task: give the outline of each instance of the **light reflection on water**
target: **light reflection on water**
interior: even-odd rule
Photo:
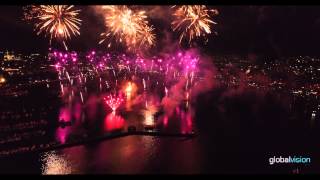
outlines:
[[[59,143],[64,144],[66,143],[68,137],[71,132],[71,127],[67,127],[61,128],[63,127],[58,127],[56,131],[56,137]]]
[[[154,172],[155,173],[169,172],[174,173],[183,173],[185,174],[201,172],[203,160],[202,150],[197,141],[193,140],[186,141],[181,139],[173,138],[162,138],[147,136],[129,136],[122,138],[105,141],[94,144],[77,146],[40,154],[42,170],[42,174],[72,174],[95,173],[99,173],[106,174],[110,173],[115,174],[119,173],[130,174]]]
[[[116,173],[145,172],[170,171],[170,169],[186,173],[191,172],[200,172],[201,168],[210,172],[217,159],[221,158],[215,168],[229,169],[233,165],[223,158],[242,157],[242,154],[235,156],[232,150],[236,149],[240,152],[258,152],[260,147],[265,153],[275,149],[278,153],[278,144],[268,144],[265,140],[282,138],[283,134],[272,135],[279,122],[296,122],[288,118],[286,111],[290,112],[295,110],[285,110],[291,102],[284,102],[282,106],[278,103],[284,100],[283,95],[276,100],[264,95],[245,96],[245,90],[241,88],[235,90],[231,88],[226,90],[208,103],[208,96],[204,97],[203,106],[196,111],[203,109],[198,118],[202,118],[202,133],[206,130],[211,133],[217,133],[220,138],[216,139],[210,138],[199,145],[196,140],[181,141],[163,139],[139,136],[116,139],[99,143],[68,148],[62,150],[45,153],[42,157],[43,174],[63,174],[83,172],[109,172]],[[197,79],[182,78],[174,82],[167,82],[157,74],[153,77],[148,75],[122,75],[117,70],[110,73],[106,70],[97,76],[76,76],[71,73],[65,72],[67,79],[61,81],[61,96],[62,102],[58,120],[74,122],[71,127],[57,128],[55,132],[55,138],[60,144],[65,144],[76,134],[84,134],[101,130],[101,134],[124,129],[130,125],[134,125],[143,130],[145,126],[155,126],[162,131],[186,133],[191,132],[194,127],[193,119],[194,115],[192,100],[194,96],[189,88],[193,82],[198,83]],[[126,96],[126,101],[114,112],[104,104],[103,99],[107,94],[122,91]],[[263,128],[267,131],[267,136],[249,140]],[[211,158],[205,168],[200,166],[202,154],[206,154],[206,158]],[[301,137],[299,133],[299,135],[290,134],[285,142],[292,139],[296,146],[296,139]],[[317,122],[315,112],[312,111],[312,126],[316,126]],[[250,124],[259,124],[250,130]],[[207,153],[200,147],[206,145]],[[240,169],[244,164],[238,160]],[[251,157],[251,161],[260,156]],[[260,90],[256,94],[264,94]],[[223,136],[227,133],[231,138]],[[285,149],[292,149],[290,146]],[[263,158],[260,162],[265,162]],[[293,130],[302,130],[298,128]],[[243,136],[237,139],[239,135]],[[220,152],[216,153],[218,148]]]
[[[67,122],[71,122],[71,127],[60,127],[56,129],[56,141],[61,144],[65,144],[75,139],[80,141],[83,135],[94,137],[104,135],[116,131],[125,131],[130,126],[135,126],[138,131],[143,131],[150,127],[154,128],[158,131],[178,133],[189,133],[194,129],[192,121],[193,116],[190,103],[189,92],[193,85],[193,69],[186,70],[184,66],[169,72],[168,70],[164,74],[161,67],[156,71],[156,66],[152,65],[151,74],[147,68],[143,71],[118,68],[110,69],[101,69],[93,68],[95,71],[82,72],[79,66],[67,66],[56,68],[59,74],[61,87],[61,98],[62,104],[59,115],[59,121]],[[94,165],[95,169],[102,171],[104,170],[114,172],[136,172],[141,171],[147,167],[148,162],[156,159],[159,151],[158,139],[151,137],[139,137],[139,143],[136,138],[126,137],[119,141],[115,140],[109,141],[107,148],[105,144],[98,144],[97,147],[91,145],[90,147],[83,146],[71,148],[66,148],[70,151],[76,151],[80,148],[85,148],[80,152],[93,151],[80,158],[74,158],[77,153],[60,151],[61,154],[69,154],[73,159],[60,156],[53,152],[44,156],[43,164],[46,167],[43,174],[57,173],[64,174],[73,173],[80,170],[71,165],[82,164],[84,167],[88,158]],[[113,106],[105,102],[104,98],[114,94],[124,94],[124,101]],[[119,162],[119,166],[116,167],[112,162]],[[118,67],[113,64],[109,67]],[[179,71],[184,72],[181,76]],[[67,168],[68,164],[72,164]]]
[[[54,152],[56,151],[50,151],[52,152],[44,153],[43,155],[41,161],[42,159],[42,174],[47,175],[65,174],[69,174],[72,173],[72,167],[70,163],[66,158],[64,155],[59,155]]]
[[[282,141],[284,134],[276,134],[268,130],[266,137],[262,136],[257,133],[253,133],[252,130],[261,131],[260,127],[249,128],[247,119],[255,119],[255,116],[268,118],[267,123],[272,123],[272,118],[276,122],[281,122],[284,112],[283,111],[274,111],[274,107],[280,108],[279,103],[270,105],[266,107],[270,102],[271,97],[264,98],[265,103],[252,103],[252,101],[263,101],[255,96],[252,95],[241,100],[234,100],[223,106],[225,110],[220,112],[218,107],[214,106],[214,103],[210,104],[203,102],[202,110],[213,114],[206,114],[199,117],[206,120],[202,125],[201,134],[208,128],[208,132],[213,133],[212,137],[200,137],[201,141],[197,138],[187,140],[176,138],[161,138],[142,136],[132,136],[94,143],[53,151],[55,163],[50,164],[62,164],[56,167],[54,166],[50,169],[46,160],[41,161],[41,166],[48,169],[40,172],[61,174],[66,173],[147,173],[199,173],[203,172],[208,173],[216,172],[220,173],[237,172],[245,172],[250,173],[255,167],[262,172],[268,171],[270,167],[265,167],[265,152],[283,152],[283,149],[292,154],[290,150],[296,147],[296,140],[291,137],[294,137],[299,139],[300,135],[289,134],[295,145],[289,146],[290,143],[280,146],[269,141],[270,137],[276,141],[283,143],[289,141]],[[173,114],[163,113],[154,115],[155,125],[160,127],[161,130],[168,131],[177,124],[179,128],[173,128],[173,132],[187,132],[192,129],[193,123],[192,118],[194,113],[192,107],[185,104],[174,109]],[[120,108],[113,117],[118,116],[122,117],[126,123],[125,128],[129,124],[143,124],[145,119],[140,110],[145,110],[145,100],[132,107],[132,111],[127,111],[125,107]],[[103,132],[109,132],[104,129],[105,118],[112,112],[95,101],[96,107],[103,110],[102,119],[85,120],[90,122],[97,121],[96,125],[104,130]],[[68,132],[67,128],[72,129],[72,133],[64,136],[69,136],[83,126],[80,124],[69,127],[60,128],[60,132]],[[249,113],[241,114],[238,110],[234,110],[239,108]],[[82,106],[82,113],[86,114],[84,109],[90,106]],[[62,170],[67,164],[71,168]],[[232,123],[221,125],[229,120]],[[259,136],[258,141],[252,137]],[[249,163],[243,164],[244,159]],[[218,102],[214,98],[211,102]],[[280,169],[281,173],[287,170]],[[209,97],[203,97],[206,101]],[[152,104],[149,99],[148,105]],[[111,127],[118,127],[112,124]],[[88,126],[89,131],[92,126]],[[303,149],[302,153],[307,152]],[[230,135],[230,137],[224,135],[226,134]],[[61,158],[64,160],[55,160]],[[248,135],[244,134],[248,131]],[[275,126],[270,127],[275,129]],[[306,146],[299,146],[303,148]]]
[[[107,132],[123,128],[125,124],[125,120],[121,116],[116,114],[116,112],[112,112],[110,113],[105,117],[104,122],[104,128]]]
[[[101,135],[118,130],[126,131],[126,128],[133,125],[140,131],[148,127],[152,127],[165,132],[165,131],[177,133],[189,133],[193,131],[192,121],[193,117],[189,91],[185,93],[185,89],[189,83],[183,78],[177,82],[171,89],[165,77],[157,77],[155,81],[145,81],[143,75],[128,75],[126,73],[124,77],[117,77],[116,84],[112,84],[115,78],[107,76],[85,78],[81,76],[76,76],[76,81],[64,81],[64,91],[61,97],[63,104],[60,110],[59,117],[59,121],[67,122],[71,122],[71,128],[56,128],[56,141],[62,144],[68,143],[68,137],[77,134],[86,133],[97,135]],[[116,107],[111,108],[109,104],[105,102],[105,97],[110,97],[109,94],[124,94],[124,101]],[[110,75],[110,72],[106,71],[106,74]],[[105,83],[100,82],[109,82],[109,84]]]

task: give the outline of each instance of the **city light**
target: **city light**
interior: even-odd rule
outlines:
[[[5,83],[6,81],[7,80],[3,77],[0,77],[0,83]]]

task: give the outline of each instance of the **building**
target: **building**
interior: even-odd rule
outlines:
[[[10,61],[15,59],[14,53],[13,50],[10,54],[9,51],[6,51],[4,54],[4,59],[3,57],[4,61]]]

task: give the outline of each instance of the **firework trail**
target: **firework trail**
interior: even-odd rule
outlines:
[[[103,6],[102,8],[104,12],[105,24],[107,31],[103,33],[101,33],[102,39],[99,43],[100,44],[106,41],[108,42],[108,47],[112,47],[112,41],[123,44],[131,51],[135,51],[138,49],[151,47],[155,42],[155,34],[153,33],[154,29],[152,26],[150,26],[144,11],[134,11],[130,9],[126,6],[114,6]]]
[[[218,15],[218,11],[214,9],[210,10],[205,7],[207,6],[201,5],[184,5],[178,7],[174,6],[172,7],[177,9],[173,12],[174,20],[172,24],[173,31],[177,31],[181,32],[179,40],[180,44],[184,38],[188,39],[189,44],[194,38],[203,36],[206,40],[207,42],[207,34],[211,34],[211,29],[210,25],[212,24],[216,24],[216,22],[212,21],[211,18],[210,14],[214,15]]]
[[[68,49],[65,42],[70,39],[72,35],[75,36],[80,35],[80,29],[81,21],[78,17],[80,10],[75,10],[73,5],[43,5],[37,6],[31,5],[33,6],[24,7],[24,20],[34,22],[35,31],[37,31],[37,35],[44,33],[46,36],[50,34],[50,45],[53,38],[58,40],[62,42],[66,50]]]

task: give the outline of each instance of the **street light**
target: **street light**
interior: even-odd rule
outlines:
[[[0,77],[0,83],[5,83],[6,81],[7,80],[3,77]]]

